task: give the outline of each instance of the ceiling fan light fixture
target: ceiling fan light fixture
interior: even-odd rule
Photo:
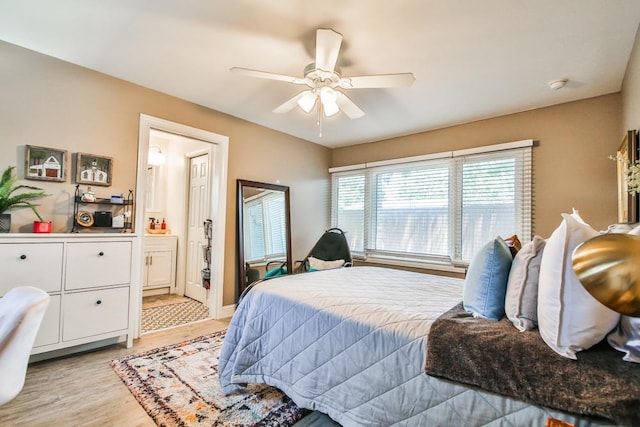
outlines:
[[[335,91],[329,87],[321,87],[320,94],[320,98],[322,103],[323,109],[325,116],[329,117],[335,115],[340,111],[339,107],[337,103],[337,95]]]
[[[316,94],[311,91],[307,91],[298,99],[297,104],[304,112],[309,113],[315,107],[317,97]]]
[[[316,32],[316,44],[315,61],[307,65],[304,69],[304,77],[296,77],[268,72],[237,67],[232,67],[230,71],[253,77],[286,82],[298,85],[305,85],[309,88],[298,93],[273,110],[277,114],[286,113],[298,106],[308,115],[315,107],[317,114],[316,124],[322,137],[322,116],[329,117],[341,112],[349,119],[358,119],[366,114],[344,92],[353,89],[387,88],[398,87],[407,87],[412,85],[415,79],[412,73],[379,74],[343,77],[337,63],[342,43],[343,35],[329,28],[318,28]]]

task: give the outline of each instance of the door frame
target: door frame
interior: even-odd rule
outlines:
[[[158,118],[144,114],[140,114],[137,173],[136,186],[136,211],[144,211],[146,188],[146,170],[151,129],[175,134],[213,144],[209,160],[211,173],[210,215],[213,221],[214,237],[212,244],[211,287],[207,300],[210,316],[215,319],[222,318],[224,314],[223,305],[223,291],[226,215],[229,137],[204,130]],[[138,301],[129,305],[138,313],[133,313],[132,318],[137,319],[134,329],[134,337],[140,337],[140,332],[142,305],[142,279],[143,269],[140,269],[137,286]],[[136,215],[135,222],[135,231],[141,238],[134,253],[134,262],[142,262],[144,251],[143,241],[146,222],[142,215]]]

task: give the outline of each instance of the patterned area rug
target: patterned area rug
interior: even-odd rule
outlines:
[[[291,426],[309,412],[297,407],[285,394],[275,388],[264,385],[250,385],[245,392],[226,396],[221,393],[217,372],[220,349],[224,338],[224,331],[180,343],[111,361],[112,367],[153,420],[160,426]]]
[[[142,313],[142,318],[141,333],[158,330],[206,319],[208,318],[208,312],[205,306],[197,301],[193,300],[186,301],[188,302],[174,303],[155,307],[143,308]]]

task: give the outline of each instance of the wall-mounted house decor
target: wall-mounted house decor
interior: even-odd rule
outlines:
[[[635,164],[638,159],[638,133],[634,130],[629,130],[618,149],[616,158],[618,159],[617,164],[618,200],[618,222],[623,223],[634,223],[639,221],[639,213],[638,194],[629,192],[628,180],[629,172],[629,166]]]
[[[61,182],[66,181],[66,167],[67,151],[51,148],[25,145],[25,179]]]
[[[112,158],[108,157],[84,153],[76,153],[76,184],[82,184],[104,186],[110,186],[112,182],[113,164]]]

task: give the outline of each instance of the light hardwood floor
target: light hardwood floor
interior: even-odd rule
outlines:
[[[36,427],[41,426],[127,426],[156,426],[109,365],[111,360],[127,355],[183,341],[227,328],[229,319],[219,321],[208,320],[146,335],[135,341],[133,347],[128,349],[122,343],[92,352],[58,359],[39,362],[29,365],[24,389],[14,400],[0,407],[0,426]]]

